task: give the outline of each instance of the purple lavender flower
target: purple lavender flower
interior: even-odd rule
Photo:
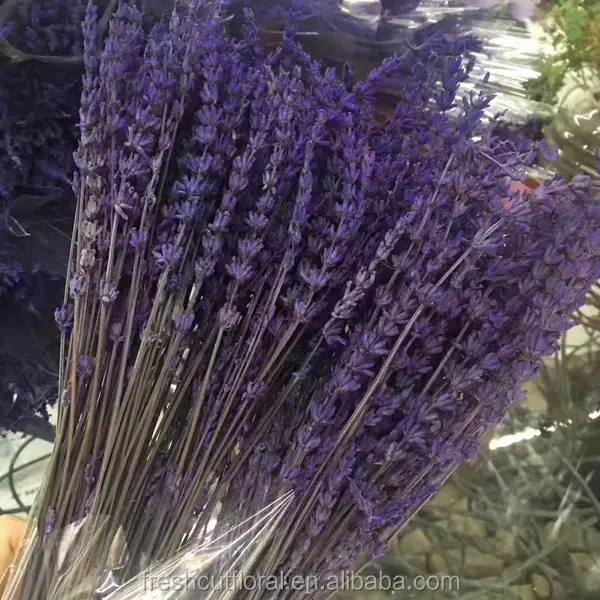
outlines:
[[[85,466],[102,457],[93,509],[130,533],[131,575],[151,561],[167,558],[216,518],[218,534],[281,499],[287,506],[272,538],[264,540],[253,567],[258,575],[288,572],[326,574],[351,567],[360,554],[379,555],[390,532],[404,524],[460,463],[474,458],[484,432],[500,420],[544,355],[552,352],[571,315],[600,274],[600,211],[596,183],[579,177],[569,183],[556,179],[527,194],[512,194],[509,181],[537,148],[499,140],[483,118],[491,100],[486,94],[461,91],[474,66],[469,54],[480,47],[476,39],[438,35],[389,59],[358,83],[318,64],[293,37],[299,20],[293,19],[278,50],[263,57],[249,10],[241,39],[228,35],[220,13],[199,0],[175,8],[169,21],[146,30],[127,2],[115,15],[97,65],[91,51],[96,31],[91,10],[86,21],[87,54],[77,181],[82,219],[76,225],[75,269],[70,282],[77,318],[62,376],[65,436],[70,422],[87,442],[80,455],[59,441],[57,471],[66,467],[75,479],[66,508],[58,485],[48,486],[48,501],[65,523],[84,502]],[[398,106],[384,123],[375,118],[379,96],[391,80],[398,86]]]

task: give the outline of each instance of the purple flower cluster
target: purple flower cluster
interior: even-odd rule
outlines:
[[[26,283],[13,284],[0,298],[0,434],[7,431],[20,432],[49,440],[53,439],[53,428],[46,421],[48,417],[47,410],[56,400],[59,336],[54,325],[53,311],[56,303],[61,297],[65,281],[61,278],[54,278],[41,272],[28,275]]]
[[[79,1],[36,0],[29,2],[4,2],[0,8],[0,151],[0,309],[2,313],[2,328],[0,391],[0,430],[31,431],[28,424],[37,420],[56,399],[56,376],[59,350],[56,332],[46,326],[52,319],[53,305],[60,301],[69,248],[69,240],[75,203],[70,187],[70,175],[73,169],[72,154],[77,145],[76,117],[81,88],[79,68],[70,62],[75,54],[81,54],[81,20],[85,4]],[[35,57],[42,57],[51,62],[42,62]],[[19,323],[19,329],[14,332],[14,323]]]
[[[77,123],[81,93],[81,75],[83,68],[83,38],[81,27],[86,5],[84,0],[12,0],[1,3],[0,10],[0,306],[2,322],[0,392],[0,431],[24,431],[26,423],[37,420],[56,399],[56,378],[59,348],[55,330],[45,327],[54,307],[64,297],[61,289],[67,266],[75,203],[71,187],[71,176],[74,169],[73,153],[77,147]],[[158,14],[156,0],[151,0],[151,19]],[[13,323],[20,323],[20,328],[14,333]]]
[[[24,187],[29,190],[60,185],[68,180],[72,162],[70,157],[76,144],[76,131],[73,126],[80,89],[80,70],[68,60],[81,53],[81,38],[80,24],[85,2],[37,0],[16,8],[12,2],[6,3],[0,16],[4,25],[2,41],[31,60],[11,59],[11,51],[5,51],[0,69],[0,125],[2,132],[2,155],[0,159],[0,200],[3,213],[10,209],[11,201]],[[51,64],[35,59],[39,57],[57,61]]]
[[[587,178],[548,181],[534,192],[517,195],[510,189],[539,151],[531,142],[498,139],[483,118],[491,98],[461,88],[475,65],[468,55],[479,48],[478,40],[439,35],[386,60],[363,81],[353,84],[333,69],[324,69],[287,33],[281,46],[269,56],[261,52],[251,11],[245,10],[244,37],[232,38],[216,8],[199,0],[177,4],[169,21],[144,30],[142,13],[130,2],[122,2],[103,45],[96,35],[96,9],[89,4],[84,27],[86,51],[75,193],[79,200],[69,304],[56,314],[71,342],[61,387],[66,394],[64,422],[76,424],[77,453],[58,447],[60,469],[69,469],[72,487],[46,499],[59,528],[74,518],[73,505],[110,516],[130,534],[131,565],[169,556],[220,507],[221,524],[243,521],[283,494],[293,491],[293,502],[253,567],[262,576],[284,571],[325,575],[351,566],[362,555],[379,555],[390,533],[407,521],[460,463],[474,459],[485,431],[498,424],[570,322],[570,317],[600,274],[600,190]],[[399,100],[393,117],[380,125],[374,109],[381,91],[393,76]]]

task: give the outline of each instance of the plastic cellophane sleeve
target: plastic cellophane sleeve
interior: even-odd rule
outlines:
[[[20,562],[14,568],[8,588],[4,596],[5,600],[21,600],[32,593],[50,600],[181,600],[188,598],[203,600],[233,600],[237,591],[249,588],[248,579],[255,561],[271,540],[292,499],[290,493],[277,499],[256,514],[237,523],[232,515],[221,515],[218,506],[204,525],[192,525],[180,550],[166,560],[150,565],[137,574],[131,574],[128,556],[126,536],[122,527],[116,530],[110,518],[95,517],[83,519],[40,539],[33,520],[23,543]],[[40,571],[45,576],[35,581],[25,579],[22,565],[40,558],[45,563]],[[112,538],[107,545],[107,534]]]
[[[490,76],[486,87],[496,96],[489,109],[490,115],[505,110],[507,119],[518,123],[529,119],[532,115],[545,116],[550,114],[551,107],[528,99],[525,94],[524,83],[539,76],[537,63],[541,53],[550,50],[540,27],[534,23],[516,21],[507,10],[485,10],[478,8],[476,0],[427,0],[419,1],[400,0],[383,2],[396,10],[382,10],[379,0],[349,0],[339,3],[335,0],[328,0],[322,5],[336,5],[337,9],[330,9],[324,16],[318,7],[302,19],[299,34],[304,45],[321,58],[338,63],[351,63],[358,77],[368,74],[386,56],[403,49],[407,43],[416,44],[438,31],[454,34],[474,34],[483,41],[483,49],[476,57],[477,61],[471,79],[471,87],[482,81],[487,72]]]

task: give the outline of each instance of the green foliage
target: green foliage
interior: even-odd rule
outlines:
[[[538,62],[537,67],[540,72],[540,76],[536,79],[530,80],[524,84],[526,90],[530,98],[538,102],[553,104],[556,100],[558,94],[564,83],[567,71],[566,65],[561,62],[555,62],[555,58],[543,56]]]
[[[600,75],[600,0],[555,0],[547,14],[548,35],[555,50],[555,55],[541,57],[539,64],[540,76],[525,85],[529,95],[533,100],[554,103],[568,71],[582,76],[584,69]]]

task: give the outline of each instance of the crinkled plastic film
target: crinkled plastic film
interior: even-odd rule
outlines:
[[[449,0],[397,1],[389,0],[384,4],[397,10],[382,10],[379,1],[344,0],[338,4],[335,0],[323,3],[333,7],[323,14],[318,9],[303,15],[298,34],[305,48],[325,62],[341,68],[344,63],[352,65],[357,79],[362,79],[386,57],[395,52],[402,52],[408,44],[419,44],[433,34],[440,31],[450,34],[473,34],[483,41],[482,50],[475,55],[476,62],[470,80],[461,85],[461,93],[484,89],[494,96],[486,112],[489,119],[501,114],[504,121],[518,128],[530,126],[533,133],[527,133],[541,140],[543,124],[552,120],[554,107],[532,100],[527,96],[524,83],[539,77],[538,63],[540,55],[552,51],[540,27],[530,22],[519,22],[510,15],[507,5],[492,11],[479,8],[474,0]],[[392,78],[381,95],[379,109],[384,117],[392,112],[396,104]],[[529,168],[528,173],[536,181],[553,174],[550,164],[539,164]],[[271,35],[278,41],[280,32],[265,26],[267,41]],[[488,73],[487,84],[482,84]]]
[[[98,556],[96,546],[107,547],[105,537],[116,528],[109,517],[86,518],[49,535],[39,536],[34,512],[29,533],[24,542],[20,563],[14,570],[9,590],[5,593],[4,600],[22,600],[28,597],[26,589],[41,584],[48,591],[47,600],[181,600],[189,598],[208,600],[233,600],[242,573],[251,571],[253,562],[268,543],[291,500],[291,494],[276,500],[250,519],[237,524],[235,515],[212,515],[207,526],[186,536],[188,540],[176,554],[161,563],[150,566],[136,574],[128,563],[127,536],[122,528],[118,528],[104,556]],[[324,18],[316,13],[303,16],[298,34],[304,46],[312,53],[335,63],[351,63],[358,78],[363,77],[385,57],[440,30],[450,33],[474,33],[484,40],[484,49],[477,59],[471,85],[481,86],[486,73],[490,73],[488,88],[497,95],[490,108],[490,115],[505,110],[509,121],[524,122],[532,116],[543,116],[549,113],[549,107],[534,103],[525,97],[522,83],[537,76],[535,61],[543,45],[529,28],[502,14],[489,15],[466,2],[423,1],[415,10],[382,16],[380,2],[372,0],[365,2],[345,2]],[[47,567],[43,573],[53,573],[52,582],[25,581],[23,566],[35,551],[42,555]],[[272,32],[274,41],[281,38],[277,23],[261,23],[264,37],[268,44]],[[414,7],[416,3],[406,1],[405,5]],[[324,26],[319,29],[315,26],[316,20]],[[389,90],[393,103],[393,85]]]
[[[504,110],[509,121],[522,122],[534,115],[549,116],[552,107],[530,100],[525,93],[523,83],[539,76],[536,64],[541,52],[549,50],[540,33],[532,23],[515,21],[507,11],[489,11],[478,8],[475,1],[424,0],[420,2],[400,1],[384,3],[396,7],[396,11],[382,11],[379,1],[344,0],[336,11],[331,9],[325,17],[319,15],[316,7],[314,15],[306,14],[301,21],[300,35],[304,44],[324,58],[339,62],[350,61],[358,70],[357,76],[367,73],[386,56],[403,48],[406,43],[418,43],[438,30],[450,33],[473,33],[483,41],[483,50],[478,56],[470,85],[482,80],[486,73],[490,73],[488,88],[497,95],[489,110],[490,115]]]
[[[111,519],[83,519],[43,539],[43,554],[46,561],[52,562],[52,581],[40,582],[25,581],[20,564],[15,567],[5,599],[24,598],[28,586],[44,585],[47,600],[183,600],[193,593],[193,598],[221,600],[230,599],[243,584],[244,575],[271,539],[292,498],[291,492],[279,498],[251,517],[239,523],[230,517],[213,517],[200,532],[192,532],[191,539],[174,556],[128,579],[126,574],[129,568],[127,546],[123,530],[119,528],[110,545],[108,555],[100,558],[97,551],[100,546],[104,547],[105,538]],[[23,542],[21,564],[25,563],[40,542],[35,525],[32,520],[29,533]]]
[[[223,526],[213,529],[209,525],[208,530],[170,559],[143,572],[117,590],[101,597],[107,600],[178,600],[190,597],[205,600],[228,600],[233,599],[236,589],[242,589],[245,572],[250,572],[255,561],[277,530],[278,523],[283,516],[292,499],[292,495],[288,494],[280,498],[249,519],[232,526]]]
[[[117,576],[127,563],[128,555],[124,532],[119,528],[113,538],[105,556],[100,560],[98,556],[100,541],[104,542],[110,522],[109,518],[95,518],[93,523],[87,518],[71,524],[65,528],[40,537],[35,519],[31,520],[27,534],[22,544],[19,561],[12,570],[9,587],[2,598],[10,599],[27,597],[29,590],[42,584],[48,600],[60,599],[71,600],[90,598],[103,598],[122,585]],[[44,574],[52,573],[50,581],[34,581],[25,578],[25,568],[34,555],[43,557],[45,565]]]

